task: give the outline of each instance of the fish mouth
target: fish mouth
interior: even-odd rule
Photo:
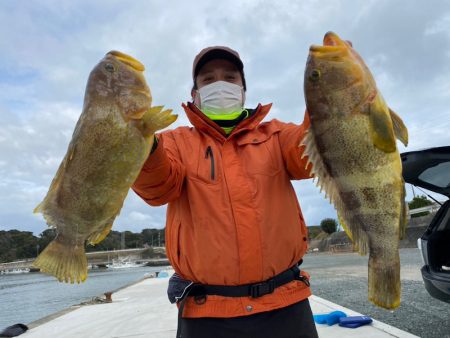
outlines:
[[[341,39],[340,39],[338,35],[332,32],[327,32],[323,39],[323,45],[312,45],[310,48],[310,53],[316,57],[331,59],[335,59],[336,58],[345,56],[348,52],[349,44]]]
[[[131,56],[121,52],[117,51],[111,51],[106,54],[107,56],[111,55],[123,63],[130,66],[134,69],[138,71],[143,71],[145,70],[145,66],[140,62],[136,59]]]
[[[338,35],[333,32],[330,31],[326,33],[323,39],[323,42],[324,46],[346,46],[346,44]]]

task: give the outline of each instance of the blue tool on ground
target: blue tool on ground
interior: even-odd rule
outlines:
[[[163,271],[159,272],[159,273],[157,277],[160,278],[165,278],[169,277],[168,273],[164,271]]]
[[[334,311],[327,314],[324,314],[314,315],[314,321],[319,324],[324,324],[333,325],[337,323],[339,323],[340,318],[346,317],[347,316],[344,312],[340,311]]]
[[[339,326],[350,328],[355,328],[372,323],[373,319],[367,316],[350,316],[343,318],[339,318]]]

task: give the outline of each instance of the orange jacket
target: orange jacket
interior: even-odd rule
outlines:
[[[171,264],[177,273],[186,279],[205,284],[220,285],[239,285],[264,281],[288,269],[301,259],[307,249],[307,231],[300,207],[290,180],[310,178],[310,168],[306,168],[306,159],[301,159],[302,150],[299,145],[309,124],[309,119],[303,125],[287,124],[276,120],[260,123],[270,110],[271,105],[258,105],[256,112],[237,126],[227,138],[219,126],[207,118],[193,104],[182,105],[194,127],[180,127],[160,134],[158,147],[149,157],[133,187],[134,191],[150,205],[156,206],[168,203],[166,226],[166,251]],[[276,289],[273,293],[257,298],[244,297],[230,298],[209,295],[205,304],[198,304],[189,296],[184,309],[184,317],[231,317],[247,315],[284,307],[304,299],[310,295],[310,290],[303,282],[295,280]]]

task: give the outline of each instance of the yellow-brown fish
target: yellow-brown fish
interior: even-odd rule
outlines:
[[[324,36],[324,46],[311,45],[305,71],[304,86],[305,98],[311,124],[303,143],[306,147],[304,153],[313,165],[313,171],[319,185],[335,206],[340,220],[345,230],[361,254],[369,253],[368,284],[369,300],[380,307],[391,309],[399,307],[401,288],[400,281],[399,238],[403,235],[407,220],[407,210],[401,161],[396,144],[396,137],[407,146],[408,132],[400,117],[389,109],[377,88],[371,72],[349,42],[341,40],[336,34],[329,32]]]
[[[33,211],[42,213],[48,225],[57,229],[57,236],[36,259],[33,264],[42,271],[53,275],[60,281],[80,283],[87,278],[87,260],[85,254],[85,242],[92,244],[100,243],[110,231],[115,218],[119,213],[129,189],[137,177],[153,145],[155,131],[165,128],[177,119],[177,115],[171,115],[171,110],[163,111],[161,106],[151,108],[151,93],[143,75],[144,65],[132,57],[117,51],[111,51],[99,62],[91,72],[86,87],[83,110],[76,126],[66,154],[53,180],[46,197]]]

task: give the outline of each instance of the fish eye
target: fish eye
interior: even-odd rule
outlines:
[[[109,72],[114,72],[115,70],[115,68],[113,64],[111,63],[107,63],[104,65],[104,69]]]
[[[309,79],[313,82],[315,82],[319,80],[321,76],[321,73],[319,69],[313,69],[310,74]]]

